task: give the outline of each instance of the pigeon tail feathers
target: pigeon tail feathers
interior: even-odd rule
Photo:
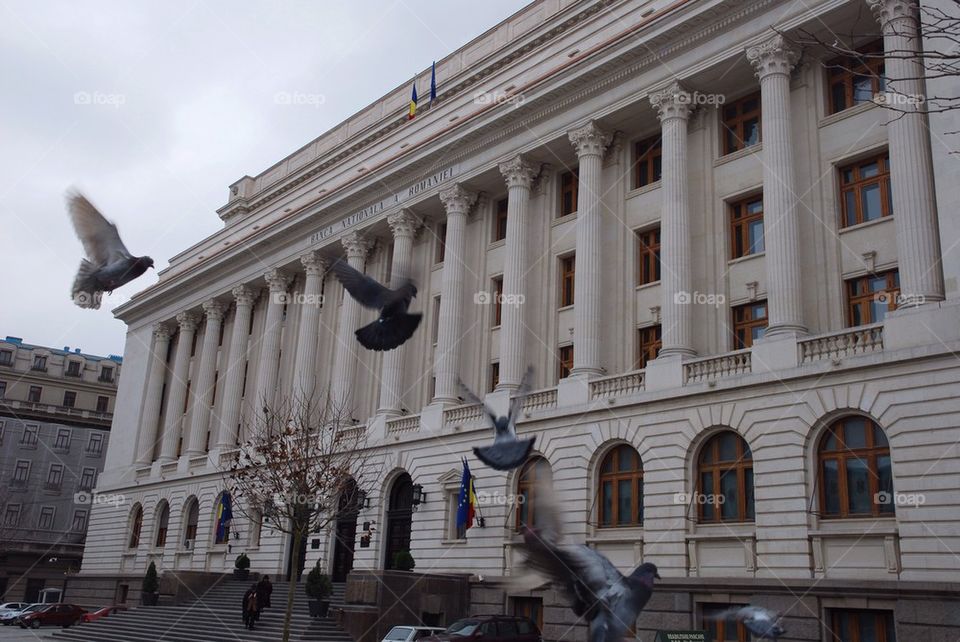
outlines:
[[[422,318],[422,314],[414,314],[400,313],[385,319],[378,319],[369,324],[358,329],[355,333],[358,340],[365,348],[376,351],[384,351],[393,349],[404,343],[416,330]]]
[[[71,297],[75,304],[82,308],[89,309],[100,309],[102,290],[99,289],[97,280],[95,276],[97,268],[93,263],[86,259],[82,259],[79,269],[74,281],[71,291]]]
[[[496,470],[503,471],[514,469],[524,463],[534,446],[535,437],[521,440],[513,439],[502,439],[490,446],[474,447],[473,450],[478,459],[486,465]]]

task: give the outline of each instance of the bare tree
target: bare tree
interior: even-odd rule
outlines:
[[[327,398],[318,401],[306,395],[295,395],[273,407],[266,407],[249,426],[248,437],[239,447],[233,460],[224,472],[228,487],[236,498],[236,509],[250,519],[260,519],[275,530],[291,535],[293,548],[291,563],[292,572],[288,590],[283,633],[283,641],[288,642],[296,584],[295,578],[300,569],[303,544],[310,533],[321,532],[337,519],[342,506],[356,506],[365,486],[376,479],[375,460],[366,451],[365,428],[354,423],[342,406],[338,407]]]

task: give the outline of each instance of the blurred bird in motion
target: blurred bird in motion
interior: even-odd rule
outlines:
[[[331,265],[331,270],[351,296],[362,306],[379,310],[379,317],[371,323],[354,331],[358,340],[366,349],[381,351],[394,349],[410,338],[420,323],[422,315],[418,313],[407,313],[409,305],[418,292],[414,282],[407,278],[400,279],[396,290],[385,287],[374,279],[360,272],[341,259]]]
[[[154,260],[148,256],[135,257],[131,255],[120,238],[116,225],[108,221],[89,201],[82,193],[71,191],[67,193],[68,212],[78,237],[83,245],[86,256],[82,261],[71,290],[71,295],[75,304],[82,308],[99,309],[103,292],[110,292],[135,279],[154,266]]]
[[[742,623],[752,635],[760,639],[776,640],[787,632],[780,622],[780,614],[761,607],[748,605],[741,607],[735,607],[722,612],[714,616],[713,619],[720,620],[734,619]]]
[[[534,446],[535,438],[521,439],[517,438],[515,425],[522,401],[529,391],[533,370],[528,368],[515,395],[510,400],[507,416],[500,416],[489,407],[469,388],[462,381],[458,381],[466,399],[472,403],[481,404],[492,423],[495,431],[493,445],[473,448],[475,455],[486,465],[500,471],[510,470],[519,466],[525,461]]]

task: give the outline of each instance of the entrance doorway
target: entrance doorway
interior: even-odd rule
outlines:
[[[355,480],[349,479],[338,501],[338,516],[336,522],[332,575],[332,582],[344,582],[353,567],[358,516],[359,510],[359,493]]]
[[[408,473],[403,473],[394,483],[390,492],[387,514],[386,541],[386,554],[384,562],[384,568],[389,570],[395,568],[395,557],[398,552],[410,550],[411,534],[413,487],[412,480]]]

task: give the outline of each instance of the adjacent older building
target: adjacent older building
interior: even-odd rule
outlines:
[[[42,589],[63,589],[67,576],[79,572],[96,481],[104,465],[122,360],[119,356],[100,357],[67,347],[58,349],[24,343],[20,338],[8,336],[0,342],[0,558],[0,595],[4,601],[37,601]]]
[[[348,406],[382,468],[356,518],[311,538],[307,564],[318,560],[339,580],[384,572],[409,550],[420,572],[470,573],[472,612],[522,612],[538,620],[547,639],[584,639],[585,630],[552,590],[521,590],[507,581],[516,568],[520,524],[537,524],[536,481],[552,480],[568,537],[594,547],[625,572],[642,560],[657,563],[664,580],[636,627],[643,641],[660,629],[706,628],[713,639],[746,640],[746,631],[716,615],[734,604],[759,603],[784,611],[792,640],[942,640],[959,635],[957,581],[960,564],[960,361],[960,237],[956,115],[919,113],[922,95],[950,95],[949,79],[922,79],[905,54],[937,42],[910,36],[918,27],[915,3],[899,0],[539,0],[437,63],[438,100],[408,122],[405,84],[263,172],[232,184],[220,231],[175,256],[156,283],[116,311],[128,325],[124,378],[100,491],[124,494],[128,504],[94,506],[82,575],[108,588],[137,580],[151,561],[171,571],[228,571],[242,549],[260,572],[284,572],[290,552],[288,538],[238,515],[230,539],[216,537],[216,506],[224,486],[221,470],[261,408],[305,389],[326,392]],[[361,350],[352,332],[372,319],[324,269],[344,254],[351,265],[382,281],[403,272],[417,280],[422,326],[403,347],[383,354]],[[461,402],[458,377],[503,410],[531,364],[535,391],[523,399],[519,432],[536,438],[535,456],[518,471],[496,473],[472,459],[471,448],[492,438],[480,407]],[[470,456],[485,524],[462,532],[455,520],[461,456]],[[848,57],[811,44],[811,34],[828,43],[854,33]],[[424,621],[454,616],[411,594]]]

